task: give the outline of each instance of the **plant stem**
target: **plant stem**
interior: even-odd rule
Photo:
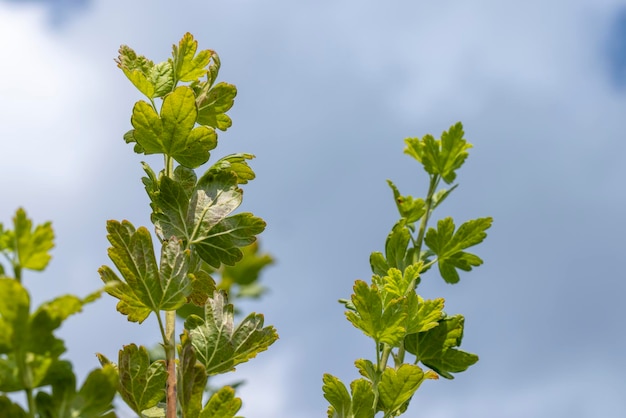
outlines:
[[[437,175],[433,175],[430,180],[429,188],[425,204],[425,213],[422,218],[421,221],[416,242],[415,253],[417,257],[421,258],[421,250],[426,229],[429,218],[431,213],[433,200],[433,196],[436,191],[439,181],[440,177]]]
[[[165,323],[166,327],[165,334],[166,339],[165,342],[166,364],[168,373],[166,399],[166,406],[167,404],[166,415],[167,418],[177,418],[177,398],[176,393],[177,387],[176,368],[176,364],[175,360],[176,356],[176,348],[175,329],[176,311],[166,311]]]
[[[432,209],[433,201],[433,197],[437,189],[440,178],[438,175],[431,175],[429,187],[425,203],[425,212],[421,220],[417,238],[414,242],[415,247],[414,256],[419,258],[416,261],[421,261],[421,254],[422,246],[428,222]],[[404,343],[402,343],[398,349],[397,360],[399,364],[403,364],[406,351],[405,350]],[[414,279],[409,287],[411,290],[415,289],[416,284],[416,280]],[[427,264],[431,266],[431,263]]]
[[[33,395],[33,392],[31,388],[26,388],[28,389],[25,389],[28,405],[29,410],[27,415],[31,418],[35,418],[37,414],[37,410]]]
[[[166,395],[166,418],[177,418],[177,397],[176,393],[177,387],[176,364],[176,339],[175,335],[176,315],[176,311],[165,311],[165,324],[164,345],[166,356],[166,365],[168,373]],[[165,175],[171,179],[173,176],[173,160],[171,156],[165,155]]]

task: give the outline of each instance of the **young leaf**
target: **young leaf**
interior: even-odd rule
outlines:
[[[242,418],[234,416],[241,407],[241,399],[236,397],[235,396],[235,392],[233,388],[228,386],[225,386],[213,394],[203,409],[200,413],[199,418]]]
[[[484,240],[487,235],[485,231],[491,226],[492,221],[491,217],[477,219],[466,222],[454,233],[455,226],[452,218],[449,217],[439,221],[438,220],[437,229],[430,228],[425,237],[425,243],[437,256],[437,261],[441,275],[447,283],[457,283],[459,280],[458,268],[465,271],[471,271],[472,267],[481,265],[482,261],[479,257],[473,254],[462,251],[465,249],[478,244]]]
[[[139,56],[128,46],[122,45],[119,50],[119,55],[116,61],[118,66],[139,91],[149,98],[161,97],[171,91],[174,83],[173,70],[170,62],[164,62],[157,65],[143,56]]]
[[[406,226],[405,222],[402,220],[395,224],[387,238],[385,246],[385,251],[386,261],[389,267],[398,269],[403,272],[406,264],[407,248],[411,237],[410,232]]]
[[[407,334],[410,334],[427,331],[439,325],[439,322],[443,317],[444,298],[440,298],[432,300],[425,300],[414,292],[407,295],[406,309],[408,314],[406,326]]]
[[[328,411],[328,418],[374,418],[375,412],[374,405],[375,395],[373,390],[372,383],[364,379],[357,379],[351,383],[352,398],[343,383],[337,378],[329,374],[324,374],[323,379],[323,388],[324,396],[330,404]]]
[[[454,379],[452,373],[456,373],[464,371],[470,366],[474,364],[478,361],[478,356],[474,354],[469,353],[456,349],[461,343],[463,334],[464,318],[461,314],[442,319],[437,326],[425,332],[408,335],[405,341],[405,347],[407,351],[415,355],[423,364],[437,372],[440,375],[448,379]]]
[[[197,418],[202,408],[202,398],[207,382],[207,375],[204,366],[200,363],[196,361],[196,356],[188,333],[186,330],[181,336],[181,345],[179,349],[179,356],[178,379],[177,384],[178,388],[177,393],[183,418]]]
[[[194,81],[203,76],[207,73],[207,68],[214,52],[209,50],[203,50],[196,54],[198,43],[190,33],[186,33],[179,42],[178,46],[173,45],[172,49],[173,65],[175,71],[176,79],[185,82],[189,82]]]
[[[197,102],[198,110],[198,124],[205,125],[224,131],[232,126],[232,119],[225,113],[233,106],[235,98],[237,94],[237,90],[235,86],[231,84],[221,82],[214,86],[207,92],[198,94]]]
[[[358,379],[351,382],[352,402],[352,416],[355,418],[374,418],[376,412],[374,404],[375,400],[375,394],[373,390],[372,383],[364,379]]]
[[[411,196],[402,196],[393,182],[387,179],[387,184],[391,187],[398,210],[400,214],[405,220],[406,224],[412,224],[420,219],[425,213],[425,202],[422,198],[415,199]]]
[[[426,378],[433,378],[433,375],[425,375],[421,368],[415,365],[409,364],[401,364],[397,369],[391,368],[386,368],[383,373],[378,387],[379,395],[379,402],[382,410],[391,416],[396,416],[395,412],[399,410],[405,403],[409,401],[415,392]]]
[[[22,408],[19,404],[15,403],[5,395],[1,395],[0,398],[0,417],[5,418],[27,418],[28,416],[26,412]]]
[[[10,353],[17,348],[24,346],[27,336],[24,331],[28,329],[30,302],[30,298],[28,292],[18,281],[7,278],[0,278],[0,354]],[[0,378],[0,382],[4,380]]]
[[[156,406],[159,401],[164,398],[164,389],[167,378],[167,373],[164,361],[158,361],[151,363],[149,357],[147,349],[143,346],[138,347],[134,344],[124,346],[123,350],[120,350],[118,366],[119,370],[119,390],[122,397],[127,404],[138,414],[147,409]]]
[[[406,330],[403,325],[406,319],[406,313],[402,310],[403,299],[394,299],[384,306],[377,286],[373,285],[370,287],[364,281],[356,280],[354,287],[354,293],[352,296],[352,302],[357,311],[346,311],[345,315],[352,324],[379,343],[385,343],[395,347],[404,338]]]
[[[229,155],[222,158],[215,163],[209,168],[208,172],[212,172],[229,171],[234,172],[237,176],[237,184],[245,184],[249,181],[255,179],[255,173],[248,164],[246,160],[254,159],[254,155],[250,154],[239,153]]]
[[[190,315],[185,322],[185,328],[189,333],[198,360],[204,365],[209,376],[233,370],[236,365],[247,361],[266,349],[277,340],[278,336],[273,326],[263,327],[263,315],[253,313],[249,315],[235,328],[234,322],[233,305],[228,303],[224,292],[215,292],[212,298],[207,300],[204,319],[196,315]]]
[[[419,161],[427,172],[432,175],[440,175],[446,183],[450,184],[456,179],[456,170],[461,167],[468,155],[467,150],[472,147],[463,137],[464,134],[462,124],[459,122],[451,127],[448,131],[443,132],[440,140],[436,140],[430,135],[424,136],[421,140],[418,138],[407,138],[405,141],[406,147],[404,152]]]
[[[323,375],[323,388],[324,397],[331,405],[328,412],[328,418],[348,418],[351,410],[351,403],[352,403],[350,395],[347,389],[341,380],[327,373]]]
[[[28,218],[24,209],[18,209],[14,218],[14,230],[13,237],[15,241],[12,247],[16,254],[20,266],[23,268],[40,271],[46,267],[51,258],[49,252],[53,247],[54,234],[50,222],[39,225],[33,230],[32,225],[32,221]]]
[[[373,273],[378,276],[385,276],[390,267],[382,253],[378,252],[373,252],[370,256],[370,265]]]
[[[180,86],[164,98],[159,117],[151,105],[143,101],[137,102],[134,107],[131,122],[134,128],[133,139],[139,144],[146,155],[160,153],[172,157],[182,165],[191,168],[195,168],[205,163],[210,157],[209,151],[215,148],[217,144],[217,136],[213,128],[202,126],[194,128],[197,117],[197,111],[194,93],[189,87]]]

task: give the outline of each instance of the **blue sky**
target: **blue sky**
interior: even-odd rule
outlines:
[[[105,220],[129,219],[136,225],[147,225],[149,208],[140,182],[142,158],[123,142],[133,103],[141,98],[112,61],[122,43],[157,61],[167,59],[171,45],[189,30],[204,48],[216,49],[222,59],[221,79],[237,85],[239,93],[231,114],[234,126],[220,137],[219,153],[252,152],[258,178],[245,188],[244,207],[269,222],[261,244],[279,260],[262,279],[272,293],[245,308],[262,312],[282,337],[272,348],[228,378],[248,380],[241,392],[247,417],[324,417],[326,405],[321,392],[321,375],[327,371],[347,381],[357,376],[352,361],[371,354],[370,342],[347,322],[336,299],[349,296],[354,279],[369,279],[368,254],[380,249],[397,215],[385,179],[393,179],[404,193],[425,193],[425,175],[402,151],[404,137],[439,133],[460,119],[474,147],[458,178],[461,186],[441,208],[438,216],[453,216],[458,221],[492,215],[495,221],[487,240],[476,250],[486,263],[451,287],[435,276],[426,276],[418,291],[426,298],[445,296],[447,311],[467,316],[463,349],[480,354],[480,362],[452,381],[426,382],[413,400],[410,416],[485,418],[626,417],[626,361],[620,350],[626,343],[621,316],[626,277],[623,272],[626,196],[623,183],[626,173],[623,123],[626,115],[626,2],[617,0],[416,2],[332,1],[127,2],[112,0],[86,2],[0,1],[0,51],[6,64],[0,67],[0,220],[7,222],[20,205],[37,221],[52,220],[58,237],[53,261],[46,274],[31,274],[25,278],[36,303],[65,292],[86,294],[100,286],[96,268],[106,263]],[[97,366],[95,351],[114,358],[123,343],[154,343],[154,328],[129,323],[116,312],[113,298],[103,298],[61,329],[80,375]]]

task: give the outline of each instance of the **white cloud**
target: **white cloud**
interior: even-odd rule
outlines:
[[[98,137],[99,131],[94,120],[93,99],[98,94],[97,85],[94,81],[98,79],[97,72],[74,51],[69,50],[55,34],[45,29],[43,10],[36,8],[10,7],[0,2],[0,49],[5,63],[0,69],[0,137],[2,141],[2,163],[0,167],[0,189],[7,200],[23,202],[32,193],[32,189],[51,195],[58,193],[65,195],[86,183],[90,158],[98,154],[104,142]]]

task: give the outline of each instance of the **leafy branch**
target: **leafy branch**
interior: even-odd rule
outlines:
[[[455,284],[460,280],[459,270],[468,271],[482,264],[482,260],[476,255],[465,250],[482,242],[492,222],[492,218],[483,218],[467,221],[457,228],[452,218],[438,220],[436,228],[428,226],[433,212],[456,188],[456,171],[464,164],[471,146],[465,139],[461,122],[442,133],[440,140],[428,135],[421,138],[407,138],[405,152],[420,163],[430,178],[425,199],[402,195],[394,183],[388,180],[400,217],[386,239],[384,252],[373,252],[370,257],[370,264],[373,274],[370,284],[357,279],[350,300],[339,300],[347,307],[346,318],[374,342],[375,361],[360,359],[354,363],[363,377],[350,383],[351,394],[339,379],[327,373],[323,379],[323,393],[329,404],[328,418],[372,418],[381,411],[384,418],[396,417],[406,412],[411,399],[424,380],[441,378],[454,379],[453,373],[462,372],[478,361],[478,356],[458,349],[462,341],[464,322],[463,315],[449,315],[444,312],[444,299],[425,300],[415,292],[424,274],[436,263],[440,274],[447,283]],[[439,188],[442,180],[450,188]],[[406,359],[407,353],[414,357],[409,363]]]
[[[121,349],[117,363],[119,391],[126,403],[140,416],[161,417],[234,417],[241,403],[229,387],[217,390],[202,407],[202,396],[209,376],[234,370],[235,366],[252,358],[269,347],[278,337],[273,327],[265,326],[262,314],[249,314],[238,326],[234,323],[234,306],[228,303],[227,293],[234,286],[249,290],[248,295],[259,296],[261,288],[252,288],[261,269],[272,262],[270,256],[257,255],[256,236],[265,229],[265,222],[251,213],[235,212],[242,203],[243,191],[239,186],[255,178],[254,172],[247,162],[254,156],[241,153],[222,157],[198,176],[195,170],[208,162],[217,144],[217,130],[225,131],[233,123],[226,113],[232,106],[237,92],[234,85],[216,81],[220,66],[218,55],[210,50],[199,51],[192,35],[186,34],[172,49],[172,58],[158,64],[135,53],[129,46],[121,46],[117,65],[148,101],[139,100],[133,107],[131,119],[132,128],[124,136],[125,142],[134,144],[136,154],[163,154],[163,167],[158,173],[146,163],[142,163],[146,175],[142,180],[150,202],[158,252],[147,228],[134,226],[128,221],[107,221],[108,255],[118,272],[106,265],[98,269],[107,293],[118,299],[117,310],[133,322],[141,323],[152,314],[156,315],[165,355],[163,360],[152,360],[147,349],[131,344]],[[186,318],[179,341],[175,330],[177,313]],[[113,363],[101,354],[100,361],[105,366]],[[223,279],[218,285],[212,276],[220,273]],[[242,260],[247,269],[237,264]]]

